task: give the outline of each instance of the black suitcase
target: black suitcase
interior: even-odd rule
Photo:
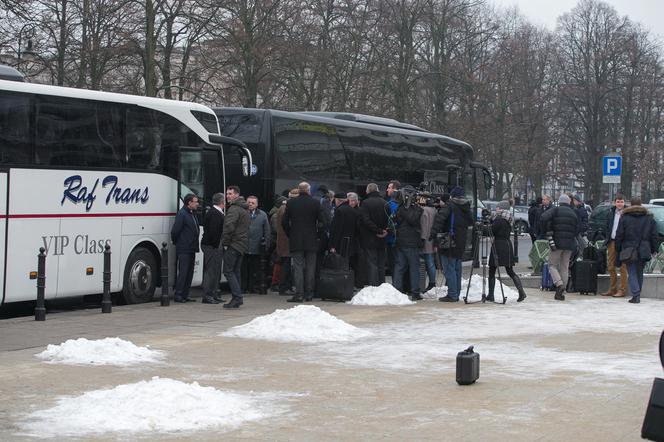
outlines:
[[[344,238],[342,242],[342,254],[331,253],[326,256],[321,266],[319,274],[319,278],[316,284],[316,296],[321,298],[321,300],[328,300],[349,301],[354,296],[354,282],[355,284],[354,272],[350,268],[347,253],[349,249],[350,238]]]
[[[651,392],[650,398],[644,419],[641,432],[641,438],[657,441],[664,441],[664,379],[660,378],[655,378]],[[664,330],[660,337],[660,360],[664,369]]]
[[[573,284],[575,291],[585,295],[592,293],[596,295],[597,293],[597,282],[598,266],[597,261],[591,260],[585,260],[581,261],[575,261],[573,266],[574,266],[572,274],[573,276]]]
[[[339,270],[335,269],[321,268],[316,288],[316,295],[323,300],[330,300],[349,301],[354,296],[354,273],[352,270],[344,269]]]
[[[470,346],[469,348],[457,354],[456,365],[456,382],[460,385],[469,385],[475,382],[479,377],[479,371],[480,363],[479,354],[473,351],[473,346]]]

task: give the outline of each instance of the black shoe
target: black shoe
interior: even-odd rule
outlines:
[[[183,298],[179,297],[175,297],[174,300],[174,302],[179,303],[184,303],[187,301]]]
[[[434,288],[435,288],[435,283],[432,283],[430,284],[426,287],[424,291],[425,293],[429,291]]]
[[[445,296],[437,299],[441,302],[458,302],[459,300],[460,299],[455,299],[448,297],[450,296]]]
[[[410,297],[412,301],[422,300],[424,298],[419,294],[412,294]]]
[[[216,295],[218,296],[215,296],[212,298],[220,303],[222,303],[226,301],[223,299],[221,295]]]
[[[189,298],[185,298],[185,302],[196,302],[196,299],[191,298],[187,297]]]
[[[304,297],[304,301],[307,302],[312,302],[313,300],[313,296],[307,296],[309,297]]]
[[[488,302],[494,302],[495,300],[495,299],[493,294],[489,295],[487,295],[485,299]]]
[[[288,290],[284,291],[279,291],[279,295],[282,296],[295,296],[295,292],[294,292],[291,290]]]
[[[554,299],[557,300],[564,301],[565,299],[565,297],[563,293],[565,291],[565,287],[562,285],[557,287],[555,292]]]
[[[632,303],[640,303],[640,296],[634,296],[627,302]]]
[[[218,304],[221,302],[212,297],[204,297],[201,302],[204,304]]]
[[[239,308],[243,303],[242,298],[238,297],[233,297],[228,303],[224,304],[223,303],[223,308],[229,308],[227,309],[235,308]]]
[[[527,296],[525,292],[521,292],[518,297],[517,302],[521,302],[526,299]]]
[[[294,296],[288,299],[287,302],[298,303],[304,302],[303,301],[302,297],[295,295]]]

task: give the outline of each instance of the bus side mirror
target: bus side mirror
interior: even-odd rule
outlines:
[[[227,145],[233,146],[238,150],[241,157],[242,171],[243,176],[247,177],[256,174],[256,169],[253,163],[251,152],[243,142],[234,138],[213,134],[209,134],[210,143],[217,144],[222,146]]]
[[[482,170],[483,176],[484,186],[487,191],[489,190],[493,187],[492,178],[490,173],[488,169],[484,168]]]

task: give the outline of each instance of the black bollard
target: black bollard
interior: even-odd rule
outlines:
[[[102,309],[102,313],[112,313],[112,304],[110,291],[111,275],[111,248],[109,244],[106,244],[104,252],[103,267],[103,286]]]
[[[45,248],[41,247],[39,250],[38,259],[37,286],[37,301],[35,311],[35,321],[45,321],[46,314],[45,305],[45,263],[46,257]]]
[[[514,239],[513,244],[514,242],[514,262],[517,263],[519,262],[518,243],[518,237],[519,235],[517,227],[515,223],[514,230]]]
[[[170,300],[168,290],[168,250],[167,243],[163,241],[161,252],[161,306],[170,306]]]

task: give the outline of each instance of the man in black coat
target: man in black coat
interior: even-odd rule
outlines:
[[[177,267],[178,270],[176,278],[174,298],[175,302],[194,302],[194,300],[189,298],[189,292],[191,285],[194,271],[195,255],[199,250],[199,234],[200,236],[199,224],[195,214],[199,204],[198,198],[193,194],[188,194],[184,196],[183,206],[177,213],[174,224],[171,230],[171,238],[176,247]]]
[[[544,195],[542,198],[542,203],[538,214],[537,239],[542,240],[546,239],[546,227],[542,225],[541,219],[543,214],[548,210],[554,207],[552,201],[551,197],[548,195]]]
[[[424,243],[421,237],[421,218],[423,210],[415,200],[415,191],[411,186],[407,186],[402,189],[404,195],[404,199],[398,206],[396,214],[397,229],[396,232],[396,247],[395,262],[393,278],[393,285],[397,290],[402,291],[404,274],[409,271],[410,293],[412,300],[421,300],[420,289],[420,277],[419,256]]]
[[[340,253],[344,252],[346,256],[350,258],[354,253],[353,245],[355,242],[355,236],[359,209],[357,205],[351,206],[346,194],[341,193],[335,194],[335,198],[339,203],[335,209],[330,227],[329,246],[329,250],[334,253]],[[349,239],[347,244],[349,250],[343,250],[345,237]],[[357,203],[357,198],[354,202]]]
[[[318,224],[322,224],[322,228],[326,228],[327,218],[319,201],[311,197],[311,189],[309,183],[303,182],[298,185],[299,196],[288,200],[282,220],[282,226],[288,238],[291,255],[293,279],[296,287],[296,293],[288,302],[312,301],[315,287],[316,256],[318,249]]]
[[[559,300],[565,300],[564,292],[567,285],[569,274],[569,265],[571,257],[577,247],[577,241],[576,237],[579,231],[579,218],[575,210],[570,206],[571,200],[569,196],[565,194],[561,194],[559,198],[559,206],[548,210],[544,212],[541,218],[541,224],[547,233],[546,234],[553,246],[548,258],[549,270],[556,289],[554,299]]]
[[[627,302],[634,303],[640,303],[640,295],[643,284],[643,274],[645,265],[658,250],[658,235],[657,226],[653,216],[641,204],[641,198],[632,198],[630,207],[624,210],[619,222],[616,235],[616,251],[617,257],[615,265],[619,266],[623,263],[627,265],[628,275],[628,282],[632,298]]]
[[[363,268],[366,273],[361,279],[369,285],[378,286],[385,282],[385,273],[386,247],[385,238],[388,232],[388,221],[391,211],[389,204],[384,199],[380,197],[378,186],[374,183],[370,183],[366,189],[367,197],[362,203],[359,210],[358,229],[358,234],[360,246],[362,250]]]
[[[531,237],[532,244],[537,239],[538,233],[539,220],[541,213],[541,209],[542,199],[543,198],[539,197],[535,200],[531,201],[529,210],[528,211],[528,221],[530,230],[529,233]]]
[[[204,254],[203,279],[202,285],[204,293],[202,303],[217,304],[223,301],[218,294],[219,283],[223,258],[223,251],[221,243],[224,219],[224,193],[215,193],[212,198],[213,206],[209,209],[205,215],[203,223],[204,232],[201,241],[201,248]]]
[[[469,201],[465,199],[465,193],[462,187],[456,186],[450,193],[450,199],[439,211],[434,220],[430,238],[437,244],[436,238],[439,233],[449,233],[454,239],[454,247],[446,250],[439,250],[441,265],[446,277],[446,283],[448,287],[448,295],[438,299],[442,302],[458,302],[461,289],[462,260],[465,249],[468,229],[473,223],[473,217]]]

